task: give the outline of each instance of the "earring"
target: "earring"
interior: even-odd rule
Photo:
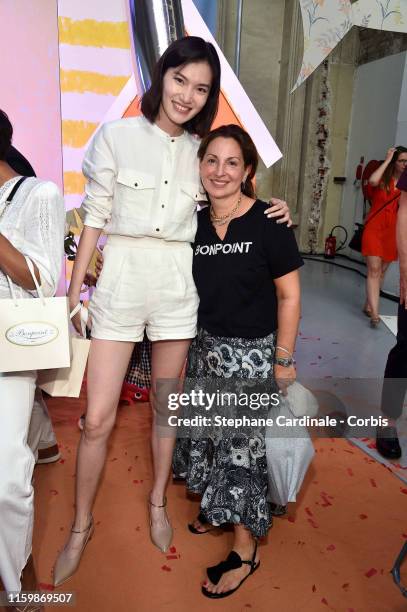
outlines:
[[[244,180],[241,184],[241,190],[243,193],[247,180],[248,177],[246,176],[245,175]]]
[[[202,195],[205,195],[206,193],[206,191],[204,187],[201,178],[200,181],[200,185],[201,185],[199,189],[199,193]]]

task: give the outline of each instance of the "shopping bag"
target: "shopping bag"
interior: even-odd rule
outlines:
[[[313,445],[306,427],[301,425],[296,425],[284,427],[275,424],[266,428],[265,439],[268,479],[268,501],[283,507],[289,502],[295,502],[306,473],[315,453]],[[274,423],[278,415],[291,420],[305,416],[315,417],[318,411],[318,402],[310,391],[295,381],[287,390],[287,395],[281,397],[279,406],[273,411]]]
[[[76,336],[72,336],[71,340],[72,358],[70,367],[46,370],[42,370],[38,373],[37,384],[41,389],[51,396],[56,397],[79,397],[82,385],[90,347],[90,340]]]
[[[68,367],[70,363],[69,322],[69,306],[67,297],[57,297],[45,298],[35,276],[33,265],[30,259],[25,257],[37,291],[38,298],[17,298],[18,288],[13,285],[11,279],[7,277],[10,290],[10,298],[0,299],[0,372],[13,372],[60,367]]]
[[[295,417],[299,417],[306,416],[313,417],[317,416],[319,406],[318,401],[311,391],[296,381],[287,387],[287,394],[285,398],[288,403],[290,411],[292,412]]]

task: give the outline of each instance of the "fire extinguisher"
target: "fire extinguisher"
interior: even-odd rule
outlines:
[[[324,258],[328,259],[332,259],[335,257],[336,251],[336,237],[332,234],[332,230],[331,232],[325,241]]]
[[[340,225],[337,225],[332,228],[330,233],[325,241],[324,258],[329,259],[333,259],[338,251],[344,248],[346,244],[348,236],[346,228]],[[345,235],[345,239],[340,243],[339,247],[337,247],[337,240],[335,235],[334,237],[334,232],[337,228],[342,229]]]

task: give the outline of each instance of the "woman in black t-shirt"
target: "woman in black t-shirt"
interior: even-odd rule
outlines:
[[[174,474],[186,478],[188,489],[202,495],[200,516],[190,528],[193,533],[203,533],[226,522],[234,525],[234,546],[226,561],[207,569],[208,580],[202,587],[203,595],[212,598],[227,597],[260,565],[256,539],[267,534],[272,519],[267,498],[268,481],[265,448],[265,429],[260,420],[268,417],[270,406],[279,402],[275,379],[281,387],[284,381],[295,379],[296,373],[292,356],[297,335],[300,312],[300,290],[298,269],[302,264],[292,230],[267,219],[264,214],[267,204],[255,198],[252,182],[258,163],[257,151],[249,135],[237,125],[228,125],[214,130],[202,141],[199,152],[201,179],[210,204],[198,214],[198,228],[194,245],[193,273],[199,296],[198,333],[189,351],[184,391],[190,393],[190,404],[178,422],[178,439],[174,455]],[[249,427],[242,427],[235,417],[248,418]]]

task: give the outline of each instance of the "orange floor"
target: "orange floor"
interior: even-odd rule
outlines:
[[[407,491],[401,482],[385,468],[343,440],[317,440],[315,458],[297,504],[291,506],[288,518],[276,519],[267,540],[261,547],[261,567],[236,594],[226,600],[211,602],[200,594],[200,584],[204,577],[204,568],[223,559],[230,548],[231,534],[193,536],[185,526],[197,513],[198,503],[187,498],[182,484],[169,486],[169,511],[175,531],[174,547],[168,556],[161,554],[149,541],[146,511],[146,500],[151,484],[151,466],[149,456],[150,413],[147,403],[122,407],[111,443],[106,469],[95,509],[96,532],[85,553],[78,573],[58,590],[76,592],[76,611],[198,612],[216,608],[223,611],[270,610],[282,612],[331,610],[349,612],[401,612],[407,610],[407,604],[393,583],[389,571],[407,533]],[[38,576],[43,588],[50,588],[52,562],[64,542],[72,519],[75,451],[79,435],[76,422],[83,408],[83,400],[52,400],[48,402],[63,456],[57,464],[37,466],[35,472],[36,514],[34,548]]]

